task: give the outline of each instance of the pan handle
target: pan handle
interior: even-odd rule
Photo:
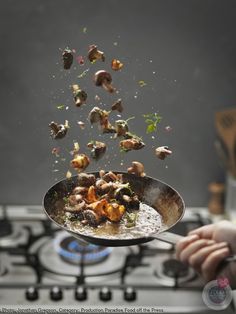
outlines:
[[[161,232],[163,233],[155,234],[150,235],[151,238],[163,241],[170,244],[174,245],[181,239],[185,237],[182,236],[174,233],[168,232]]]

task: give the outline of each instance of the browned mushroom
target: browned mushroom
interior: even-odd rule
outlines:
[[[82,201],[74,205],[72,205],[66,204],[65,206],[65,210],[72,213],[78,213],[82,211],[86,208],[86,204],[85,201]]]
[[[115,133],[116,131],[109,121],[108,118],[110,112],[103,110],[98,107],[94,107],[90,112],[89,115],[89,119],[92,124],[98,122],[99,122],[102,129],[103,133]]]
[[[167,156],[172,154],[172,151],[170,150],[169,149],[167,146],[160,146],[162,147],[158,147],[155,149],[155,153],[158,158],[162,160],[164,160]]]
[[[62,54],[63,62],[64,69],[70,69],[71,66],[73,62],[73,55],[72,51],[68,48],[66,48],[63,52]]]
[[[128,126],[127,121],[123,120],[119,120],[115,121],[115,129],[118,137],[119,136],[124,136],[129,130]]]
[[[87,97],[87,93],[83,90],[80,89],[79,85],[75,84],[73,85],[72,86],[72,87],[74,98],[75,103],[77,107],[79,107],[83,104],[85,104]]]
[[[99,70],[101,71],[97,71],[94,76],[95,85],[97,86],[101,86],[107,91],[111,93],[113,93],[116,89],[111,85],[112,79],[111,75],[106,71],[104,70]]]
[[[79,172],[85,170],[83,169],[87,168],[90,162],[89,158],[84,154],[77,154],[74,159],[70,161],[71,166]]]
[[[95,184],[96,179],[94,175],[91,174],[81,173],[79,174],[78,175],[78,183],[80,186],[81,187],[85,187],[87,188],[93,185],[94,184]]]
[[[49,126],[51,129],[51,136],[55,139],[59,139],[64,138],[67,133],[68,127],[68,125],[66,121],[65,124],[59,124],[53,121],[49,124]]]
[[[106,151],[106,144],[102,142],[96,141],[92,141],[87,144],[87,147],[91,149],[91,157],[97,160],[103,156]]]
[[[90,47],[89,45],[88,58],[90,62],[93,62],[99,60],[99,59],[103,61],[103,62],[105,61],[105,57],[104,52],[98,50],[96,45],[91,45]]]
[[[114,110],[116,110],[121,113],[123,110],[122,100],[120,99],[119,99],[112,105],[111,109]]]
[[[120,141],[120,146],[121,150],[122,150],[127,152],[131,150],[138,150],[144,147],[145,145],[140,139],[132,138],[128,139],[127,139]]]
[[[117,59],[113,59],[111,63],[111,66],[114,71],[118,71],[119,70],[123,67],[123,63],[122,63],[118,60]]]
[[[89,119],[91,124],[99,122],[102,120],[102,116],[104,115],[104,111],[98,107],[94,107],[90,112],[89,115]]]
[[[127,169],[127,172],[130,173],[134,174],[138,176],[143,176],[141,177],[145,176],[144,168],[143,164],[137,161],[133,161],[132,164],[132,166]]]

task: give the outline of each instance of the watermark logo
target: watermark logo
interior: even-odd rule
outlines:
[[[229,282],[227,278],[219,278],[219,279],[208,282],[205,286],[203,290],[202,296],[203,300],[207,307],[208,307],[214,310],[222,310],[227,308],[231,302],[232,300],[232,291],[229,285]]]

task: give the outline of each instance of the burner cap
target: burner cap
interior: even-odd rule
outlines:
[[[84,241],[85,240],[78,239],[65,233],[56,238],[54,243],[56,251],[62,259],[68,262],[73,264],[77,264],[82,261],[86,265],[91,264],[95,264],[100,262],[107,258],[112,250],[112,248],[108,247],[104,247],[91,244]]]
[[[175,259],[170,259],[165,261],[164,260],[162,267],[163,265],[163,273],[167,276],[173,278],[187,277],[189,270],[188,266]]]
[[[10,222],[8,221],[10,220],[4,219],[2,220],[0,220],[0,237],[4,237],[10,235],[12,232],[12,226]]]

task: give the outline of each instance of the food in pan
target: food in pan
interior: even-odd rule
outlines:
[[[83,104],[85,104],[87,98],[87,94],[84,90],[80,89],[79,85],[75,84],[73,85],[72,86],[73,93],[75,104],[78,108],[79,107]]]
[[[134,215],[139,209],[140,201],[137,194],[134,193],[131,188],[129,183],[123,181],[122,174],[116,174],[110,171],[106,173],[101,170],[99,178],[95,178],[95,176],[91,174],[81,173],[78,176],[78,186],[75,187],[70,195],[65,200],[64,210],[73,214],[73,219],[77,219],[84,225],[89,225],[95,227],[108,220],[108,221],[117,223],[121,221],[121,220],[126,212],[126,221],[128,218],[130,226],[132,214],[130,217],[131,212]]]
[[[167,156],[172,154],[172,151],[170,150],[169,149],[167,146],[159,146],[161,147],[157,147],[155,150],[155,153],[158,158],[162,160],[164,160]]]
[[[73,62],[73,52],[68,48],[66,48],[63,52],[62,54],[63,62],[64,69],[70,69]]]

